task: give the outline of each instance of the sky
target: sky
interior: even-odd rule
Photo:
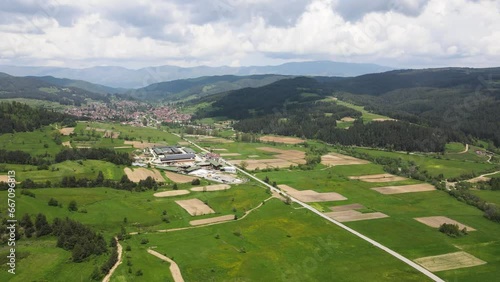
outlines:
[[[130,68],[164,65],[172,65],[188,67],[201,65],[222,66],[274,65],[294,61],[328,60],[341,62],[374,63],[391,67],[410,68],[453,66],[484,67],[500,66],[500,0],[257,0],[173,0],[169,1],[151,0],[91,0],[85,1],[63,0],[2,0],[0,11],[0,64],[24,66],[55,66],[79,68],[95,66],[120,66]]]

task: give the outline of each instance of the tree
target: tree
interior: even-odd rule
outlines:
[[[77,203],[75,200],[74,200],[70,201],[70,202],[68,206],[68,210],[74,212],[72,211],[76,211],[78,210]]]
[[[47,220],[45,215],[39,213],[36,218],[35,221],[36,237],[39,237],[50,234],[52,231],[52,229]]]
[[[56,208],[59,204],[57,200],[53,198],[50,198],[48,202],[48,205],[51,206],[56,206]]]
[[[99,171],[95,181],[97,185],[101,185],[102,184],[104,180],[104,176],[102,171]]]
[[[245,170],[248,166],[248,162],[245,161],[241,161],[240,163],[240,167]]]
[[[200,185],[201,181],[200,183],[200,179],[196,178],[192,180],[191,183],[193,185]]]
[[[265,183],[269,183],[270,181],[270,180],[266,174],[264,181]]]

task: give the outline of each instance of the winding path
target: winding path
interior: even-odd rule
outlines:
[[[386,252],[405,263],[434,281],[445,282],[442,279],[428,270],[416,263],[387,247],[343,224],[329,217],[315,209],[309,205],[294,198],[282,191],[276,188],[261,180],[247,172],[235,166],[221,158],[220,160],[228,166],[234,167],[236,169],[240,172],[269,188],[274,192],[281,193],[288,196],[293,202],[295,202],[319,216],[332,223],[364,240]],[[205,152],[210,152],[195,143],[187,139],[182,138],[191,144],[196,147]],[[175,134],[179,137],[181,136]]]
[[[175,282],[184,282],[180,269],[176,263],[176,262],[169,258],[153,250],[149,249],[146,251],[151,254],[164,261],[166,261],[170,263],[170,267],[169,268],[173,278]]]
[[[103,278],[102,282],[109,282],[110,279],[112,275],[117,268],[122,262],[122,247],[117,238],[115,236],[115,240],[117,244],[117,249],[118,257],[117,261],[113,267],[110,270],[107,275]]]
[[[467,144],[466,143],[464,151],[462,151],[455,154],[463,154],[467,152],[468,152],[469,149],[469,145]]]

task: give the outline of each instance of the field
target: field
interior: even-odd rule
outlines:
[[[384,173],[385,174],[362,175],[364,176],[353,176],[349,177],[349,179],[356,180],[360,180],[366,182],[391,182],[407,180],[407,178]]]
[[[359,159],[349,156],[336,153],[328,153],[328,154],[321,156],[321,164],[328,165],[328,166],[347,165],[352,165],[365,164],[369,163],[369,162],[365,160]]]
[[[54,136],[59,131],[49,126],[48,126],[33,132],[20,132],[13,134],[6,133],[0,135],[0,149],[3,149],[11,151],[15,150],[19,150],[27,152],[34,156],[41,155],[47,153],[53,156],[60,151],[64,147],[61,145],[57,145],[54,140]]]
[[[166,266],[160,267],[142,262],[136,254],[147,254],[147,249],[153,246],[155,251],[174,259],[179,266],[185,281],[328,281],[333,277],[348,277],[353,281],[367,281],[371,280],[398,281],[403,277],[408,281],[423,281],[424,277],[387,254],[354,237],[335,226],[327,223],[322,219],[305,210],[295,210],[277,200],[271,200],[244,219],[206,227],[159,234],[143,234],[135,236],[125,242],[132,247],[131,259],[134,263],[133,269],[139,268],[149,272],[157,272],[161,275],[169,270]],[[126,263],[119,266],[117,277],[111,281],[121,281],[128,277]],[[145,245],[140,244],[141,238],[147,238],[150,242]],[[145,278],[138,277],[136,281],[149,281]]]
[[[488,202],[496,204],[498,206],[500,206],[500,191],[482,190],[472,190],[471,193],[478,196]]]
[[[392,120],[389,117],[372,113],[369,112],[365,110],[363,106],[359,106],[346,102],[338,100],[335,102],[339,105],[345,106],[353,109],[358,111],[362,113],[362,118],[364,122],[379,121],[388,120]],[[348,124],[353,122],[351,121],[346,121]]]
[[[401,158],[401,159],[414,162],[421,167],[422,170],[427,170],[430,175],[434,176],[438,176],[439,174],[443,174],[445,178],[459,177],[462,174],[476,173],[477,174],[496,168],[494,164],[483,163],[463,160],[456,160],[437,158],[431,155],[421,155],[392,152],[382,151],[373,149],[355,148],[356,151],[369,154],[374,157],[382,157]]]
[[[284,191],[291,196],[301,201],[306,202],[324,202],[339,201],[348,200],[345,197],[335,192],[319,193],[312,190],[305,190],[299,191],[287,185],[278,185],[278,189],[279,188]]]
[[[384,195],[391,194],[412,193],[417,192],[431,191],[435,190],[435,187],[429,184],[414,184],[412,185],[388,186],[372,188],[372,190],[374,190]]]
[[[426,225],[434,228],[438,228],[443,224],[456,224],[461,229],[466,228],[468,232],[469,231],[473,231],[477,230],[473,228],[472,227],[461,224],[461,223],[447,217],[439,216],[431,216],[433,217],[428,217],[416,218],[414,219]]]
[[[124,171],[125,173],[132,182],[139,182],[140,180],[144,180],[148,177],[152,177],[155,181],[160,182],[164,182],[165,180],[159,171],[155,169],[151,170],[144,168],[134,168],[133,170],[129,168],[125,168]]]
[[[288,144],[298,144],[303,143],[306,141],[305,140],[298,138],[291,137],[277,136],[263,136],[259,138],[261,139],[260,140],[264,142],[272,142]]]
[[[420,264],[429,270],[435,272],[440,271],[457,269],[462,268],[475,266],[487,263],[465,252],[456,252],[442,255],[426,257],[417,259],[416,262]]]

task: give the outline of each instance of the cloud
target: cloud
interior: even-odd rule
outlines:
[[[267,64],[298,60],[330,60],[379,63],[394,66],[410,67],[451,65],[488,66],[500,60],[500,2],[487,0],[477,1],[458,0],[454,1],[426,0],[383,1],[299,0],[284,1],[258,0],[173,1],[145,0],[131,2],[115,0],[103,1],[93,0],[76,2],[71,0],[43,1],[18,1],[8,0],[3,3],[0,19],[0,64],[30,64],[80,66],[111,64],[133,67],[167,64],[190,66],[194,65]]]

